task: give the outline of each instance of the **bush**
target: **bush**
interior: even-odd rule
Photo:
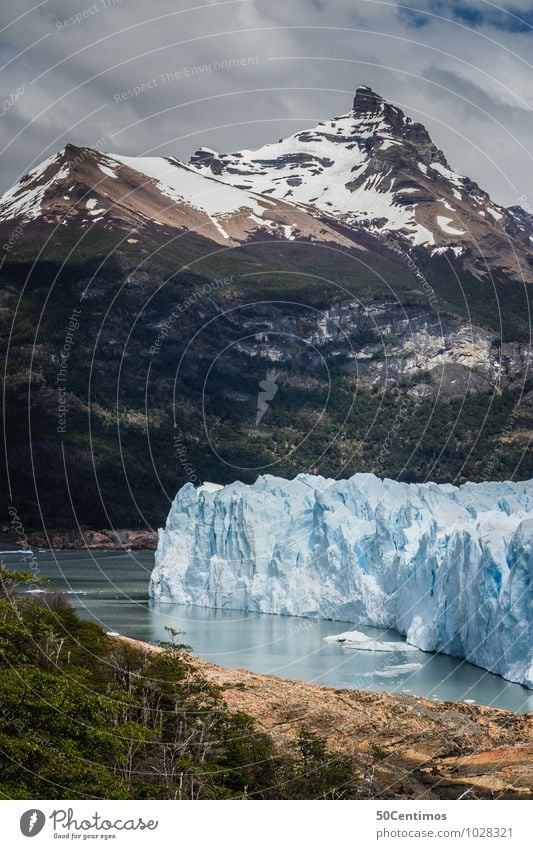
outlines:
[[[81,620],[61,595],[19,596],[15,591],[16,584],[33,580],[33,576],[0,571],[0,586],[9,586],[9,593],[0,600],[0,794],[5,798],[125,798],[195,799],[276,798],[349,798],[355,791],[355,776],[350,760],[329,754],[323,740],[304,733],[292,751],[280,752],[267,734],[258,731],[251,716],[229,712],[218,690],[197,672],[177,632],[171,632],[162,652],[148,651],[110,638],[97,624]]]

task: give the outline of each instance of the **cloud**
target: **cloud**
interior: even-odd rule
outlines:
[[[402,4],[377,0],[223,0],[217,2],[154,0],[149,4],[135,0],[46,0],[35,5],[27,0],[3,0],[0,16],[0,60],[3,102],[23,86],[23,92],[2,115],[0,130],[3,189],[34,164],[69,142],[91,146],[104,139],[109,151],[176,155],[186,160],[201,143],[222,151],[254,147],[349,109],[355,87],[366,82],[427,126],[437,145],[445,150],[450,163],[488,189],[499,202],[513,204],[521,194],[533,198],[533,173],[530,148],[533,119],[533,96],[530,85],[533,32],[527,26],[501,25],[505,19],[529,21],[530,7],[522,0],[502,12],[496,4],[470,0],[457,4],[432,0],[419,0],[410,16]],[[119,97],[132,89],[141,90],[133,96]]]
[[[451,0],[418,0],[415,6],[409,5],[404,6],[400,4],[399,13],[408,25],[417,27],[426,26],[431,23],[433,19],[448,19],[462,22],[471,27],[492,27],[496,29],[512,32],[530,32],[533,22],[533,6],[530,0],[518,0],[507,9],[489,0],[462,0],[458,2]]]

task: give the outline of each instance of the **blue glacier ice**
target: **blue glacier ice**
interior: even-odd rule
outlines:
[[[458,656],[533,689],[533,481],[450,485],[400,483],[362,473],[341,481],[303,474],[290,481],[267,475],[248,486],[239,482],[223,487],[213,484],[182,486],[171,507],[165,529],[160,531],[150,592],[155,599],[203,606],[341,620],[356,624],[396,629],[415,648]]]

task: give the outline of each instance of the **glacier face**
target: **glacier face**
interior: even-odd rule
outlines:
[[[164,530],[160,530],[155,567],[150,580],[150,594],[154,599],[212,607],[323,618],[396,629],[415,647],[460,657],[533,689],[533,481],[450,485],[400,483],[361,473],[342,481],[302,474],[290,481],[266,475],[251,485],[236,483],[222,487],[210,483],[198,488],[186,483],[174,500]]]

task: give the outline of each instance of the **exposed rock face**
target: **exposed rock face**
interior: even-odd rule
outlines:
[[[438,313],[424,306],[403,306],[394,300],[364,304],[358,301],[342,301],[320,311],[305,310],[282,314],[272,309],[267,316],[259,312],[246,320],[250,337],[239,344],[239,350],[250,358],[258,357],[258,338],[261,356],[280,366],[290,362],[302,341],[308,344],[310,358],[319,366],[323,355],[343,365],[344,372],[356,378],[358,385],[379,385],[396,386],[409,383],[409,392],[418,397],[456,397],[468,392],[486,391],[521,385],[531,366],[532,352],[526,343],[501,343],[495,333],[468,324],[450,315]]]
[[[241,670],[229,670],[200,661],[202,673],[220,687],[230,708],[250,713],[279,742],[296,737],[302,729],[324,736],[331,749],[353,755],[360,769],[362,778],[361,795],[367,798],[456,799],[466,793],[466,798],[533,799],[533,716],[513,714],[492,708],[447,702],[436,702],[411,696],[341,690],[251,673]]]
[[[442,151],[438,150],[432,141],[426,129],[422,124],[413,122],[397,107],[387,102],[379,95],[366,86],[357,88],[353,103],[352,111],[355,116],[377,119],[381,117],[392,132],[404,141],[415,146],[422,162],[427,160],[427,163],[438,162],[447,168],[449,167]],[[371,141],[378,141],[379,137],[375,136]]]
[[[156,548],[158,534],[154,531],[127,530],[113,530],[57,531],[37,532],[28,534],[27,541],[32,548],[45,548],[71,550],[122,550],[126,549],[137,550],[152,550]]]

